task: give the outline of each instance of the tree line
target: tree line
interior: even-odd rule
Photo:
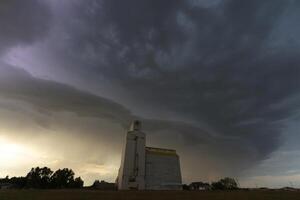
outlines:
[[[220,181],[212,182],[211,184],[204,182],[193,182],[188,185],[186,184],[183,185],[183,190],[234,190],[239,189],[238,184],[236,180],[232,178],[227,177],[225,178],[218,180]]]
[[[13,188],[17,188],[24,189],[22,188],[45,189],[82,188],[84,183],[80,176],[75,178],[75,174],[72,169],[65,168],[54,171],[47,167],[37,167],[30,170],[25,177],[13,177],[9,178],[8,176],[4,178],[0,179],[0,184],[10,184]],[[193,182],[188,185],[184,184],[182,187],[183,190],[234,190],[239,189],[238,184],[236,180],[232,178],[226,177],[210,184],[205,182]],[[115,190],[116,188],[115,183],[108,183],[104,181],[100,182],[96,180],[92,186],[90,186],[91,188],[102,189],[111,189]]]
[[[0,183],[4,184],[10,184],[14,186],[12,187],[19,188],[26,188],[45,189],[49,189],[72,188],[82,188],[84,183],[82,179],[79,177],[74,177],[75,174],[72,169],[65,168],[54,171],[47,167],[35,167],[37,168],[32,168],[25,177],[15,177],[9,178],[8,176],[2,179],[0,179]]]

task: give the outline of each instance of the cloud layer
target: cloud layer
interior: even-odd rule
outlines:
[[[122,2],[112,1],[106,2],[92,1],[88,4],[79,1],[70,5],[71,9],[68,15],[72,16],[74,21],[66,22],[68,40],[65,44],[68,49],[67,54],[63,54],[63,59],[71,62],[66,65],[79,73],[100,84],[111,83],[117,87],[116,91],[123,90],[122,96],[115,95],[118,102],[123,102],[131,108],[135,106],[143,110],[149,110],[150,104],[156,118],[163,111],[205,126],[220,135],[240,138],[258,151],[257,158],[262,159],[275,149],[279,144],[281,121],[290,117],[298,107],[288,100],[298,95],[299,75],[298,56],[296,51],[284,52],[277,48],[270,48],[274,42],[272,37],[280,21],[292,6],[297,6],[298,2],[290,1],[260,1],[242,2],[226,0],[228,1],[218,1],[209,6],[203,1],[173,1],[168,3],[159,1],[136,1]],[[166,117],[172,118],[170,114]]]
[[[109,120],[110,125],[104,128],[107,132],[111,131],[111,136],[92,134],[90,138],[106,138],[106,141],[120,146],[121,141],[114,143],[122,134],[116,133],[125,127],[132,118],[141,118],[145,123],[145,131],[149,132],[149,143],[176,147],[182,154],[184,172],[187,180],[194,176],[188,173],[201,166],[205,173],[197,172],[198,177],[210,177],[227,174],[238,174],[242,169],[254,165],[267,158],[283,144],[282,131],[286,125],[299,111],[300,70],[298,29],[296,25],[299,18],[299,2],[290,0],[286,1],[275,0],[265,1],[254,0],[250,1],[221,0],[209,1],[199,0],[163,2],[158,0],[102,1],[91,0],[87,1],[76,0],[63,3],[52,1],[44,4],[40,1],[31,1],[24,6],[14,1],[0,4],[0,10],[5,11],[4,18],[0,18],[0,25],[7,28],[0,37],[1,51],[11,48],[4,59],[34,74],[50,77],[53,81],[37,78],[24,71],[1,63],[0,86],[0,94],[2,98],[14,99],[31,104],[38,112],[53,113],[67,112],[76,113],[77,118],[65,122],[65,129],[71,129],[72,120],[102,120],[101,125],[82,129],[94,133]],[[19,35],[18,26],[14,30],[12,24],[20,23],[23,19],[27,28],[24,34]],[[50,128],[55,122],[43,121],[39,114],[35,119],[39,125]],[[15,17],[13,8],[22,8],[27,17]],[[30,48],[16,48],[16,46],[28,44]],[[30,58],[30,63],[22,58]]]
[[[50,10],[42,1],[36,0],[23,1],[15,0],[4,0],[0,2],[0,25],[1,29],[0,40],[0,54],[4,51],[13,46],[19,46],[28,44],[32,44],[35,40],[39,39],[46,34],[49,27],[51,16]]]

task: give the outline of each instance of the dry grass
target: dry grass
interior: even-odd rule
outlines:
[[[110,191],[76,190],[0,190],[0,200],[102,200],[113,200],[117,199],[126,200],[148,200],[152,199],[163,200],[191,200],[195,199],[212,200],[252,200],[256,199],[261,200],[289,200],[300,199],[300,192],[276,191],[234,191],[230,192],[212,191],[200,191],[196,192],[180,191]]]

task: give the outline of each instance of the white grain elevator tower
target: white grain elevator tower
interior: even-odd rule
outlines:
[[[132,123],[129,129],[126,134],[126,139],[122,155],[121,165],[119,170],[118,179],[117,183],[120,190],[126,190],[130,189],[143,190],[145,189],[145,134],[141,130],[141,122],[136,120],[132,122]]]

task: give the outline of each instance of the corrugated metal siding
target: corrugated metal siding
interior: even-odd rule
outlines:
[[[146,151],[146,172],[145,176],[146,184],[146,189],[151,190],[177,190],[181,189],[181,177],[179,157],[178,156],[170,155],[156,154],[152,152]]]

